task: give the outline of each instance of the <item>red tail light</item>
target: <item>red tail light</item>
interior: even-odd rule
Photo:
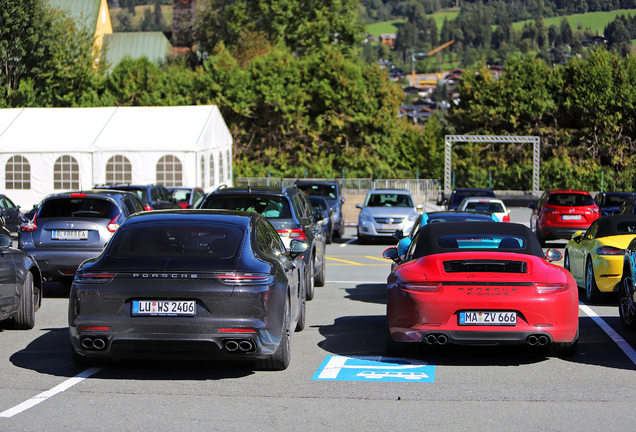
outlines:
[[[80,326],[79,325],[78,330],[84,330],[103,331],[107,331],[111,328],[110,327],[102,326]]]
[[[306,240],[306,236],[303,229],[301,228],[297,228],[293,229],[289,229],[277,230],[277,232],[281,238],[282,237],[293,239],[302,240],[302,241]]]
[[[36,218],[37,220],[37,212],[34,216],[32,221],[30,221],[26,224],[21,226],[21,231],[24,232],[30,232],[35,231],[35,230],[37,227]]]
[[[122,213],[120,213],[111,220],[107,226],[108,231],[112,233],[113,233],[118,229],[119,225],[117,222],[121,214]]]
[[[152,206],[149,203],[144,206],[144,210],[149,211],[154,210]]]
[[[270,282],[271,276],[268,274],[253,274],[243,273],[245,274],[237,273],[228,273],[224,274],[218,274],[217,277],[218,280],[225,284],[233,285],[237,284],[246,285],[258,285]]]
[[[512,221],[510,219],[510,215],[504,215],[503,218],[503,222],[508,222]]]
[[[86,195],[85,193],[71,193],[70,196],[73,197],[78,197],[82,198],[87,196]]]
[[[403,289],[407,291],[433,292],[439,291],[441,284],[437,282],[410,282],[403,285]]]
[[[604,247],[599,247],[597,250],[597,254],[600,255],[625,255],[625,250],[614,247],[608,246],[602,246]]]
[[[77,273],[75,277],[75,282],[80,283],[88,283],[105,284],[110,282],[116,275],[115,273]]]
[[[555,283],[549,284],[551,283],[534,283],[534,287],[539,294],[555,293],[556,292],[565,291],[569,289],[569,287],[567,284]]]
[[[255,333],[257,332],[253,329],[237,328],[220,328],[219,327],[218,332],[223,333]]]

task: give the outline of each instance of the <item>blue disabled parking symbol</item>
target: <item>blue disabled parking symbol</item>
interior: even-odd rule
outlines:
[[[312,380],[353,381],[377,381],[400,382],[434,382],[435,366],[420,360],[378,356],[357,356],[353,357],[333,355],[326,357],[312,378]]]

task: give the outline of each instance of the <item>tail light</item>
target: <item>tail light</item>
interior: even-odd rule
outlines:
[[[217,274],[216,276],[218,280],[225,284],[232,285],[259,285],[267,283],[268,284],[272,282],[272,277],[268,274],[261,274],[239,273],[227,273],[223,274]]]
[[[511,221],[510,217],[511,216],[507,214],[503,216],[503,222],[509,222]]]
[[[255,333],[257,332],[253,329],[239,328],[220,328],[219,327],[218,332],[223,333]]]
[[[434,292],[439,290],[441,286],[441,283],[433,282],[413,282],[409,283],[405,283],[402,287],[404,290],[411,291]]]
[[[31,221],[21,226],[21,231],[24,232],[34,232],[37,227],[36,218],[37,220],[37,213],[36,213]]]
[[[289,229],[277,230],[277,232],[281,238],[282,237],[293,239],[302,240],[302,241],[306,240],[306,236],[304,230],[301,228],[297,228],[293,229]]]
[[[559,292],[568,290],[569,286],[567,284],[559,283],[534,283],[535,290],[540,294],[545,294]]]
[[[144,205],[144,210],[149,211],[154,210],[150,203],[148,203]]]
[[[116,273],[101,273],[97,272],[93,273],[83,273],[79,272],[75,276],[74,282],[81,283],[85,283],[106,284],[110,282],[116,275]]]
[[[82,331],[89,331],[87,330],[94,331],[107,331],[111,328],[110,327],[104,326],[80,326],[79,325],[78,330]]]
[[[625,254],[625,250],[614,247],[608,246],[602,246],[604,247],[599,247],[597,250],[597,254],[600,255],[623,255]]]
[[[84,193],[71,193],[70,195],[71,197],[80,198],[86,197],[86,194]]]
[[[121,215],[121,213],[116,216],[109,222],[107,226],[107,230],[112,233],[113,233],[118,229],[119,225],[117,221]]]

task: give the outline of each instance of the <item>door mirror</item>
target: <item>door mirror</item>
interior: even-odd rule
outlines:
[[[559,250],[551,248],[546,251],[546,260],[550,262],[559,261],[563,258],[563,256]]]
[[[299,255],[305,252],[309,249],[309,245],[306,243],[300,240],[292,239],[290,245],[290,254],[294,257]]]
[[[355,207],[359,209],[362,209],[362,204],[356,204]]]
[[[578,231],[572,236],[572,240],[573,240],[577,243],[579,243],[583,238],[583,231]]]
[[[393,247],[386,249],[383,253],[383,257],[387,259],[395,260],[399,258],[398,251],[397,247]]]

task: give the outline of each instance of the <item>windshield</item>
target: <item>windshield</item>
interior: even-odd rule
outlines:
[[[505,212],[504,211],[502,204],[497,202],[468,202],[465,207],[465,210],[470,211],[479,211],[497,213]]]
[[[493,248],[508,249],[522,249],[526,247],[526,242],[524,238],[515,236],[499,235],[487,234],[489,235],[471,234],[463,234],[461,235],[454,235],[438,237],[436,241],[438,246],[445,249],[453,249],[457,250],[468,249],[489,249]]]
[[[201,208],[206,209],[221,209],[254,212],[258,213],[269,219],[291,219],[291,214],[288,202],[285,197],[274,195],[232,195],[212,194],[207,197]]]
[[[413,208],[413,202],[410,195],[402,194],[379,193],[377,194],[370,194],[367,199],[365,207],[408,207]]]
[[[171,224],[163,225],[151,225],[128,227],[115,235],[110,255],[117,258],[138,257],[150,257],[175,258],[200,257],[224,259],[231,258],[237,254],[243,237],[243,230],[225,225],[208,223],[204,226],[193,226],[175,227]]]

